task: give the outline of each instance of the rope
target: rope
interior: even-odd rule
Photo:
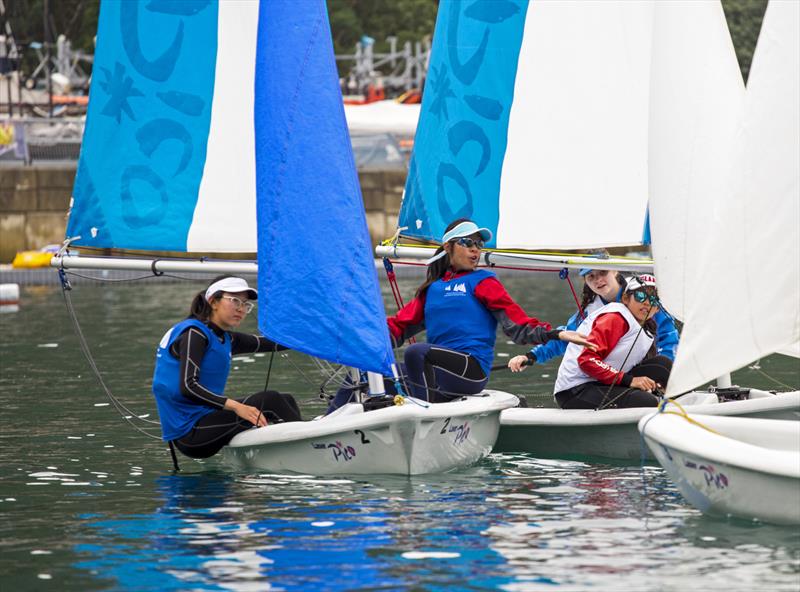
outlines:
[[[264,391],[267,391],[271,373],[275,351],[274,348],[270,356],[269,360],[268,369],[266,376]]]
[[[797,390],[796,388],[781,381],[765,373],[760,367],[752,366],[748,368],[755,371],[764,377],[778,385],[783,387],[789,390]]]
[[[606,400],[612,389],[616,385],[612,382],[604,395],[600,405],[598,406],[597,410],[602,410],[608,408],[624,395],[628,393],[631,389],[629,388],[619,394],[606,404]],[[620,364],[620,368],[623,368],[635,345],[638,339],[645,327],[643,323],[636,334],[628,352],[627,353],[622,363]],[[647,318],[649,318],[649,314],[654,305],[651,302],[648,312]]]
[[[103,379],[98,367],[95,362],[88,344],[82,331],[69,294],[72,288],[67,279],[63,269],[59,269],[59,273],[62,284],[62,293],[64,297],[66,306],[76,334],[78,338],[80,347],[82,352],[94,374],[106,395],[125,421],[132,427],[146,436],[157,440],[161,440],[160,436],[152,434],[130,420],[134,418],[145,423],[159,425],[159,422],[151,420],[141,417],[129,409],[113,395]]]
[[[676,415],[682,417],[690,423],[717,435],[721,435],[720,433],[713,429],[690,417],[682,405],[673,399],[666,399],[658,406],[658,412],[664,414]],[[666,407],[668,403],[671,403],[678,407],[679,411],[667,411]],[[649,419],[645,424],[649,423]]]
[[[384,257],[383,260],[384,267],[386,271],[387,277],[398,311],[399,312],[404,306],[404,302],[398,285],[396,279],[396,275],[394,271],[392,262],[388,258]],[[409,343],[416,343],[416,339],[412,336],[409,340]]]
[[[575,290],[567,269],[565,268],[561,271],[560,276],[567,281],[578,310],[581,319],[585,319],[586,317],[585,313],[582,307],[579,299]]]

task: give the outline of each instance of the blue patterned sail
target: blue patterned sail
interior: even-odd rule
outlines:
[[[495,240],[490,246],[528,249],[597,247],[646,243],[648,190],[648,139],[651,53],[655,3],[646,1],[563,2],[512,0],[444,0],[440,3],[429,70],[399,224],[405,236],[439,240],[447,224],[455,218],[469,217],[494,231]],[[701,13],[690,3],[675,3],[690,19]],[[703,26],[723,29],[728,36],[725,21],[703,20]]]
[[[254,71],[259,4],[255,2],[139,0],[121,2],[103,1],[100,11],[92,88],[67,233],[79,245],[114,248],[181,251],[256,252],[254,135],[253,128]]]
[[[105,1],[101,7],[89,109],[67,232],[76,245],[162,251],[259,252],[259,326],[265,335],[290,347],[332,361],[390,375],[393,358],[339,88],[324,0],[244,2],[201,0]]]

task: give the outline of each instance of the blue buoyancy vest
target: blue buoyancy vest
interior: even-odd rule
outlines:
[[[165,334],[158,346],[153,381],[153,392],[155,396],[162,429],[162,436],[165,441],[177,439],[188,433],[199,419],[218,409],[208,405],[199,404],[189,399],[181,393],[180,360],[171,354],[169,350],[175,341],[190,327],[197,328],[207,337],[208,345],[200,365],[199,372],[201,382],[204,387],[218,395],[223,395],[231,363],[231,337],[226,331],[224,342],[220,342],[219,338],[209,327],[199,320],[190,318],[175,325]]]
[[[493,359],[497,322],[494,316],[476,297],[474,291],[478,283],[489,277],[495,277],[494,273],[483,270],[478,270],[446,281],[439,279],[428,287],[425,298],[425,324],[428,342],[450,349],[470,354],[475,357],[488,377]]]

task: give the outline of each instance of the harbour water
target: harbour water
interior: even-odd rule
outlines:
[[[235,473],[218,460],[199,462],[182,459],[182,472],[174,474],[166,447],[131,428],[108,401],[81,353],[59,287],[24,287],[20,312],[0,316],[0,589],[5,590],[506,590],[789,590],[800,589],[800,533],[797,529],[705,517],[684,502],[658,465],[543,460],[520,454],[493,455],[473,468],[449,474],[407,478],[381,476],[340,478]],[[77,285],[72,293],[76,313],[106,385],[134,414],[156,418],[149,387],[155,346],[166,328],[185,315],[191,296],[202,284],[194,283]],[[505,277],[506,286],[531,314],[552,322],[563,321],[574,307],[566,284],[548,273]],[[299,353],[274,358],[269,385],[296,395],[307,418],[325,408],[317,395],[322,379],[312,361]],[[502,371],[494,373],[490,387],[526,394],[532,405],[548,405],[557,366],[549,363],[516,375]],[[798,389],[800,374],[797,361],[773,356],[734,375],[734,383],[763,388],[776,388],[765,374]],[[264,388],[269,356],[237,358],[228,386],[237,395]],[[498,362],[523,350],[498,337]],[[410,298],[419,277],[402,280],[403,297]],[[384,284],[388,311],[394,308]],[[253,317],[244,329],[256,330]]]

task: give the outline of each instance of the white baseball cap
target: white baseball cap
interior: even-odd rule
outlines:
[[[640,288],[647,287],[656,287],[656,280],[654,276],[649,274],[641,274],[634,276],[626,277],[627,286],[626,284],[626,291],[634,291]]]
[[[236,277],[226,277],[210,285],[205,293],[206,300],[209,301],[216,294],[220,292],[228,292],[233,293],[248,292],[248,297],[252,300],[257,300],[258,296],[257,291],[251,288],[244,279]]]

